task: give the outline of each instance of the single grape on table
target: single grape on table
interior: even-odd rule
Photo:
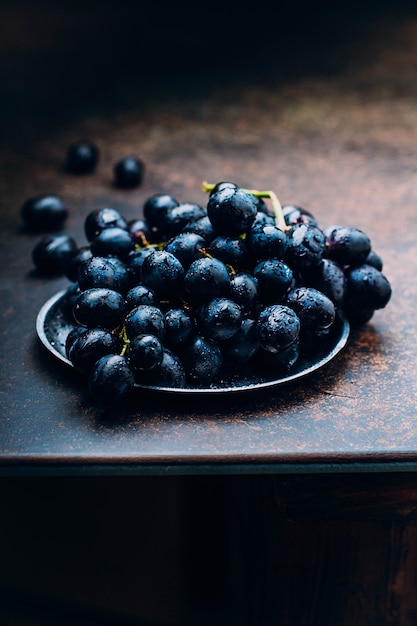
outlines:
[[[281,205],[274,192],[243,188],[232,182],[222,181],[214,184],[202,183],[208,197],[206,205],[178,200],[166,193],[156,194],[146,200],[141,215],[129,220],[118,210],[108,207],[91,211],[84,220],[85,240],[79,245],[64,236],[59,239],[50,236],[34,249],[33,260],[39,271],[46,274],[59,270],[70,282],[67,295],[73,326],[66,343],[66,355],[76,369],[87,377],[89,389],[95,400],[104,404],[120,402],[141,386],[178,389],[189,387],[211,387],[226,369],[230,370],[243,364],[254,371],[267,369],[278,376],[287,374],[305,354],[313,354],[332,330],[339,315],[353,326],[368,323],[376,310],[385,308],[391,297],[391,285],[382,271],[382,258],[372,247],[369,235],[350,225],[321,228],[314,214],[297,205]]]

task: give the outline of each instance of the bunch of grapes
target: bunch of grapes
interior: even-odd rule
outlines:
[[[88,214],[85,220],[86,245],[80,247],[66,234],[43,239],[33,251],[33,259],[38,268],[59,267],[72,283],[66,294],[75,324],[66,341],[66,353],[73,366],[88,377],[90,393],[101,403],[113,403],[129,395],[133,387],[141,385],[169,388],[206,387],[215,384],[223,368],[230,370],[243,364],[281,374],[289,371],[303,354],[314,352],[332,330],[339,310],[354,325],[366,323],[377,309],[385,307],[391,296],[391,285],[382,272],[382,260],[371,247],[370,239],[363,231],[351,226],[333,226],[322,229],[309,211],[294,205],[281,206],[275,193],[244,189],[232,182],[202,183],[209,197],[206,205],[177,201],[173,196],[160,193],[147,199],[143,208],[143,217],[128,221],[120,212],[110,208],[98,209]]]

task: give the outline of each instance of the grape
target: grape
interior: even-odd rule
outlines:
[[[77,245],[74,239],[68,235],[63,234],[61,235],[46,235],[39,240],[32,251],[32,259],[34,264],[40,273],[46,275],[61,275],[66,273],[69,262],[77,251]]]
[[[249,259],[248,248],[246,241],[240,238],[233,238],[228,236],[220,235],[213,239],[208,248],[207,251],[210,255],[220,260],[227,265],[234,267],[246,267]]]
[[[59,197],[52,195],[42,195],[27,199],[23,204],[20,210],[21,217],[24,224],[29,230],[36,231],[52,231],[57,230],[62,227],[69,214],[69,210],[65,202]]]
[[[312,224],[318,226],[317,222],[313,215],[308,211],[298,206],[294,205],[284,205],[282,207],[284,219],[287,225],[292,226],[298,224]]]
[[[391,287],[389,281],[379,270],[372,266],[364,264],[357,267],[350,268],[346,271],[347,281],[347,299],[350,306],[354,305],[364,309],[379,309],[384,308],[390,299],[391,295]]]
[[[208,216],[205,216],[189,223],[184,229],[183,232],[188,233],[194,233],[200,235],[204,240],[208,244],[215,238],[217,234]]]
[[[134,242],[128,230],[126,230],[120,227],[109,227],[104,229],[91,239],[90,247],[92,252],[95,256],[114,256],[126,261],[130,253],[134,250],[135,246]]]
[[[258,285],[258,292],[260,301],[264,304],[268,304],[279,301],[287,293],[291,286],[293,281],[293,273],[290,267],[283,261],[276,259],[266,259],[259,262],[255,267],[253,273]]]
[[[105,287],[119,292],[124,294],[128,291],[129,285],[129,274],[126,266],[121,260],[116,257],[109,257],[98,255],[89,258],[80,264],[77,275],[78,283],[81,290],[85,290],[91,288]]]
[[[204,257],[193,262],[186,273],[184,279],[184,295],[191,303],[201,303],[209,300],[215,297],[222,297],[228,295],[230,287],[230,277],[226,265],[221,261],[217,259],[208,257]]]
[[[80,324],[89,328],[93,328],[98,327],[113,330],[123,322],[126,312],[126,305],[123,296],[118,292],[108,288],[92,288],[82,291],[76,299],[73,309],[73,314],[76,321]]]
[[[257,322],[254,318],[247,317],[243,319],[238,329],[230,338],[223,340],[219,346],[225,361],[235,363],[244,363],[248,361],[257,353],[260,343]]]
[[[115,185],[120,188],[129,189],[140,186],[143,180],[145,167],[143,161],[133,156],[125,156],[115,164],[114,169]]]
[[[172,237],[181,233],[184,227],[188,224],[207,215],[207,209],[199,204],[191,203],[182,203],[177,206],[169,207],[166,212],[163,223],[160,227],[160,231],[168,237]]]
[[[127,231],[130,229],[125,218],[116,209],[110,208],[104,208],[102,209],[97,209],[90,212],[87,216],[84,223],[84,229],[87,240],[90,242],[101,232],[105,229],[114,227],[121,228]]]
[[[173,349],[183,343],[190,338],[194,327],[193,317],[185,310],[181,308],[177,309],[169,309],[165,314],[164,324],[165,328],[165,336],[164,343]]]
[[[82,334],[75,339],[68,348],[68,357],[76,369],[83,373],[89,373],[92,369],[96,361],[103,356],[116,353],[121,350],[121,341],[116,335],[105,329],[101,328],[91,328],[85,330]]]
[[[293,269],[297,269],[303,271],[309,270],[317,266],[320,262],[324,254],[326,247],[326,242],[325,237],[321,229],[313,223],[298,223],[291,227],[287,234],[287,239],[288,245],[284,259]]]
[[[117,354],[111,354],[104,356],[97,360],[93,367],[89,377],[89,390],[94,399],[100,404],[105,405],[114,405],[127,398],[130,394],[133,388],[134,382],[134,375],[131,368],[124,356]]]
[[[165,247],[166,251],[174,255],[180,262],[183,268],[187,270],[193,261],[201,257],[201,252],[206,248],[206,242],[200,235],[190,232],[183,232],[168,241]]]
[[[154,291],[160,299],[168,298],[178,293],[183,281],[185,271],[179,260],[172,254],[164,250],[155,250],[152,254],[147,256],[144,261],[142,267],[142,280],[143,284]]]
[[[179,357],[166,347],[163,352],[163,355],[161,363],[150,369],[145,371],[136,372],[136,381],[140,384],[144,385],[171,388],[181,388],[185,387],[186,381],[186,373]]]
[[[335,307],[332,301],[324,294],[315,288],[309,287],[297,287],[288,292],[285,299],[286,304],[296,312],[304,329],[311,331],[317,331],[329,328],[335,320]]]
[[[155,292],[144,285],[140,284],[133,287],[127,292],[126,296],[126,300],[127,308],[130,310],[137,306],[142,305],[152,305],[159,306],[159,300]]]
[[[160,308],[154,305],[138,305],[127,313],[125,320],[125,325],[126,333],[129,339],[133,339],[135,336],[145,334],[151,334],[161,339],[163,339],[165,331],[165,326],[164,315],[160,309]]]
[[[332,300],[336,307],[343,308],[345,303],[346,291],[346,286],[347,282],[345,274],[342,267],[337,263],[330,259],[322,259],[319,265],[314,270],[311,277],[311,285],[323,293]]]
[[[76,174],[86,174],[91,173],[95,170],[99,157],[99,151],[96,145],[90,142],[81,142],[72,144],[68,147],[66,157],[66,167],[67,171]]]
[[[159,338],[151,334],[140,334],[132,339],[129,344],[127,354],[128,361],[134,370],[147,371],[161,364],[162,363],[164,350],[163,345]]]
[[[253,196],[242,189],[237,187],[224,187],[210,195],[207,207],[207,215],[216,231],[222,235],[227,235],[232,237],[241,235],[249,229],[255,219],[257,212],[257,205]]]
[[[258,328],[260,344],[263,349],[272,352],[278,352],[287,348],[298,338],[300,331],[300,320],[296,313],[290,308],[284,305],[277,304],[266,307],[260,314],[258,320]]]
[[[249,250],[255,262],[265,259],[273,258],[282,259],[287,248],[287,238],[285,233],[275,225],[266,224],[262,225],[258,223],[248,231],[246,240],[248,245]]]
[[[198,334],[188,342],[186,342],[179,355],[188,379],[194,382],[201,383],[207,383],[215,379],[221,367],[223,360],[222,354],[220,349],[216,342],[213,342]]]
[[[143,208],[145,219],[151,230],[159,231],[163,226],[168,211],[175,207],[179,206],[179,202],[172,196],[168,194],[155,194],[155,195],[147,199]]]
[[[329,258],[337,262],[341,265],[358,265],[363,264],[371,250],[371,243],[369,238],[364,232],[357,228],[353,227],[347,227],[338,226],[326,231],[326,250],[325,255]]]
[[[239,272],[232,275],[230,279],[230,298],[240,306],[243,312],[255,311],[257,307],[259,299],[258,294],[258,281],[254,276],[247,272]]]
[[[240,307],[234,301],[227,298],[215,298],[210,301],[203,304],[199,310],[198,315],[199,328],[204,335],[209,338],[218,341],[231,338],[236,333],[240,326],[242,319],[242,313]]]

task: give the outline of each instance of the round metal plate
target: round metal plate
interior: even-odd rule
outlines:
[[[290,370],[277,376],[273,373],[257,372],[245,365],[233,368],[233,371],[225,371],[219,376],[217,381],[209,387],[200,387],[194,386],[179,388],[136,385],[140,389],[154,390],[163,393],[190,394],[216,394],[236,392],[244,392],[275,387],[303,378],[320,369],[336,357],[346,344],[349,336],[350,329],[348,321],[342,314],[338,313],[330,335],[322,342],[319,352],[305,356],[301,356]],[[73,367],[65,352],[65,343],[68,334],[75,325],[68,302],[67,290],[62,290],[50,298],[41,308],[38,314],[36,322],[37,333],[42,343],[50,353],[68,366]]]

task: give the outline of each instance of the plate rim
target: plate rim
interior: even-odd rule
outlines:
[[[255,391],[273,388],[304,378],[321,369],[336,357],[346,346],[350,333],[350,325],[346,316],[342,311],[337,309],[336,313],[341,324],[341,330],[336,342],[324,357],[301,370],[273,380],[239,386],[211,387],[188,387],[180,388],[135,384],[134,388],[157,392],[187,395],[199,395],[206,394],[215,395]],[[48,352],[60,361],[74,369],[73,363],[64,355],[49,341],[45,328],[47,316],[52,307],[67,293],[68,287],[60,290],[48,299],[41,307],[36,318],[36,331],[39,339]]]

